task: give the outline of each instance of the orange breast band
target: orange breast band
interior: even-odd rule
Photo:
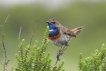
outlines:
[[[60,31],[56,36],[48,36],[48,39],[53,41],[59,39],[61,35]]]

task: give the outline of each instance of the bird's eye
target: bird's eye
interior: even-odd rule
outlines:
[[[52,24],[55,24],[55,22],[52,22]]]

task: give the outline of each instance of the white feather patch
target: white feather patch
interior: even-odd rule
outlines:
[[[48,31],[50,32],[55,31],[52,29],[50,30]]]

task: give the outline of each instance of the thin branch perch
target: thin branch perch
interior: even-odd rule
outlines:
[[[55,66],[58,62],[59,60],[60,62],[60,56],[62,56],[64,52],[67,48],[68,47],[62,47],[62,49],[61,47],[57,53],[57,57],[56,55],[57,61],[56,59]]]
[[[34,34],[35,34],[37,23],[39,19],[37,19],[36,22],[33,33],[32,33],[30,41],[30,45],[31,45]]]
[[[22,27],[20,27],[20,29],[18,39],[18,52],[20,56],[20,38]]]
[[[2,38],[1,42],[3,49],[4,54],[3,52],[4,56],[3,54],[4,58],[3,68],[4,70],[2,71],[8,71],[8,66],[7,68],[8,62],[11,60],[7,60],[7,54],[5,45],[4,40],[4,34],[5,36],[4,31],[4,27],[10,15],[10,13],[6,18],[4,23],[5,24],[1,25],[2,31]]]

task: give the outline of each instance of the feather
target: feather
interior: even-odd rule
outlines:
[[[53,41],[59,39],[61,37],[61,33],[59,32],[57,35],[53,36],[48,36],[48,39]]]
[[[71,30],[75,35],[79,34],[82,30],[83,29],[82,25],[81,27],[78,27]]]

